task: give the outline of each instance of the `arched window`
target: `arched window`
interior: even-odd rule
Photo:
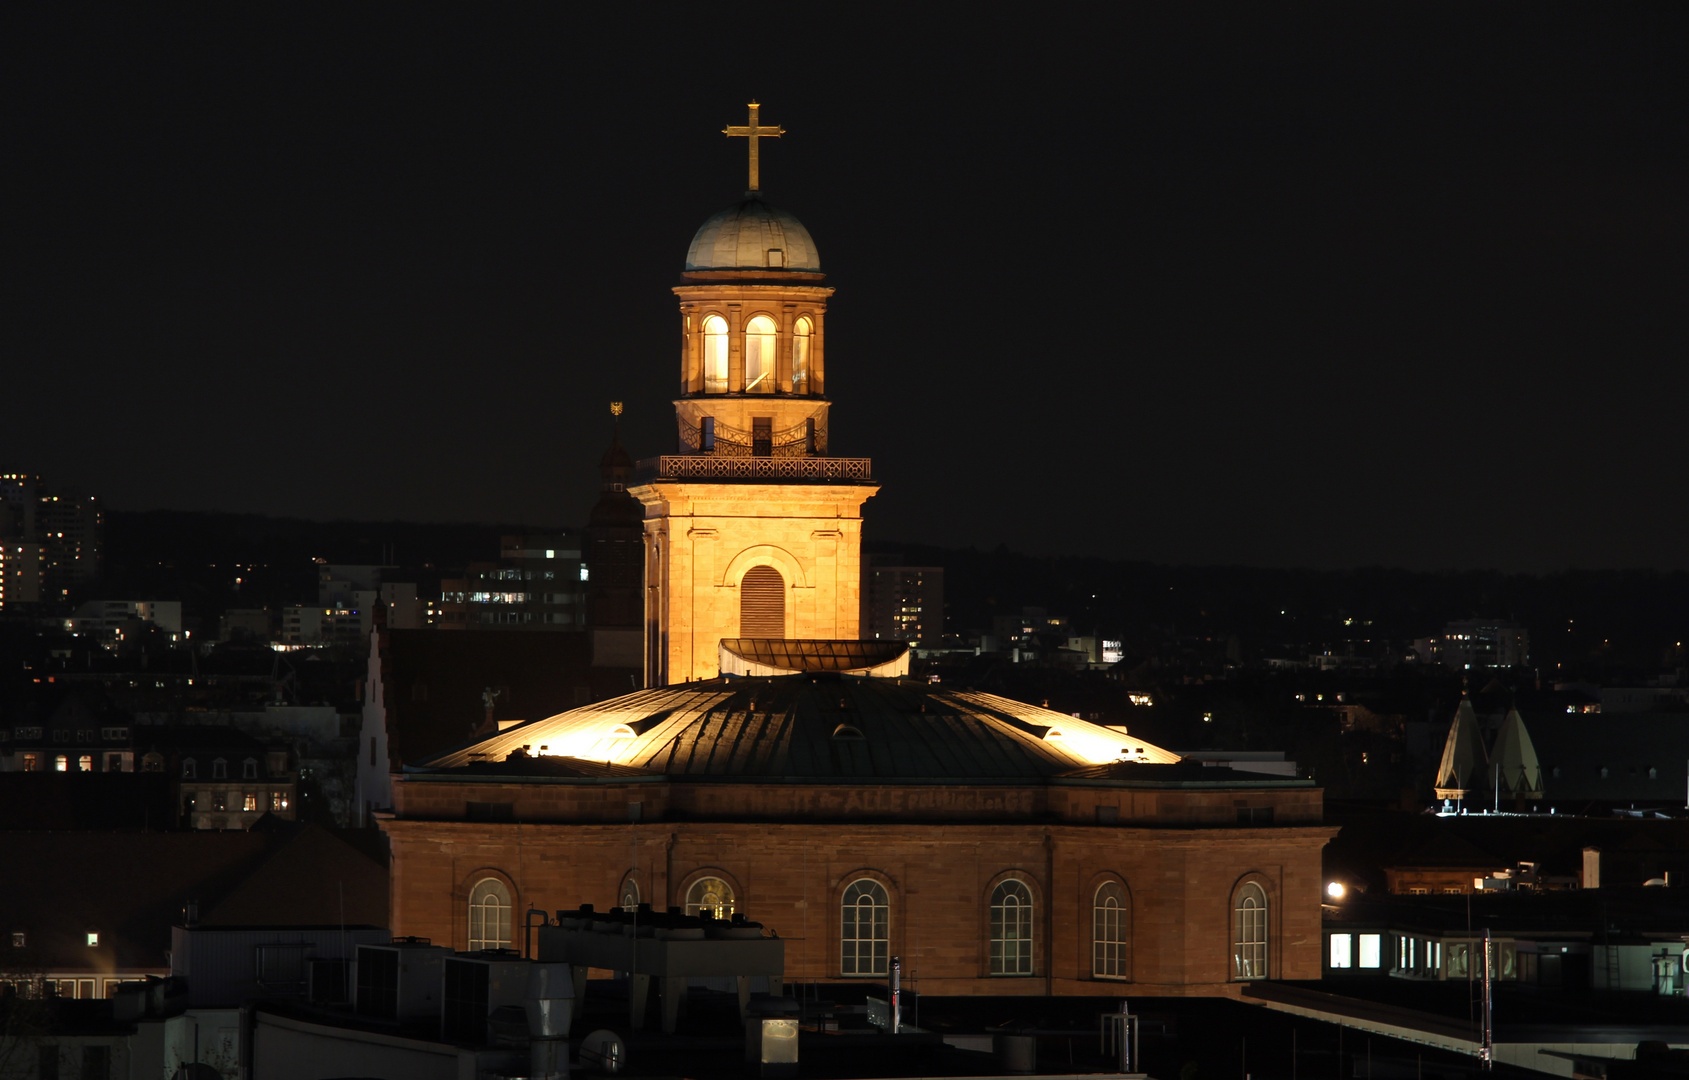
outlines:
[[[745,392],[772,392],[775,388],[775,367],[777,328],[773,320],[765,316],[759,315],[751,318],[747,323],[745,337]]]
[[[629,912],[636,910],[640,902],[640,893],[636,880],[630,875],[623,883],[618,901],[618,906]]]
[[[1094,896],[1093,915],[1093,975],[1099,977],[1126,978],[1127,911],[1124,891],[1118,882],[1108,881],[1099,886]]]
[[[779,571],[769,566],[763,565],[751,568],[743,577],[740,588],[740,636],[746,638],[785,638],[784,606],[784,580]]]
[[[841,974],[846,975],[885,975],[888,971],[889,947],[889,901],[885,888],[872,879],[860,879],[851,883],[844,892],[841,903]]]
[[[1234,912],[1234,978],[1242,980],[1266,978],[1268,929],[1266,896],[1261,886],[1254,882],[1247,882],[1238,889]]]
[[[792,346],[792,383],[794,393],[808,393],[808,379],[810,352],[813,333],[813,327],[809,317],[801,317],[796,320]]]
[[[1018,879],[1008,879],[996,886],[991,896],[990,913],[990,975],[1031,975],[1033,971],[1033,900],[1029,888]]]
[[[693,883],[687,893],[685,910],[687,915],[707,914],[719,919],[728,919],[735,910],[735,897],[731,886],[724,880],[714,877],[704,877]]]
[[[468,951],[508,947],[510,941],[511,901],[509,891],[503,882],[494,878],[486,878],[476,883],[471,891],[469,900]]]
[[[711,315],[703,321],[703,344],[704,390],[708,393],[725,393],[728,386],[728,324],[721,316]]]

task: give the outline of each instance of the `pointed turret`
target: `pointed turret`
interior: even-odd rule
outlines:
[[[1481,795],[1485,787],[1486,758],[1478,730],[1477,718],[1470,700],[1464,693],[1448,734],[1434,787],[1436,797],[1440,799],[1465,799]]]
[[[1509,710],[1497,735],[1491,760],[1498,772],[1500,795],[1513,798],[1540,798],[1544,794],[1540,765],[1531,739],[1516,705]]]

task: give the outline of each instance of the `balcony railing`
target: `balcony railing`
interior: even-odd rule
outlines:
[[[871,458],[811,457],[762,457],[695,455],[664,455],[659,457],[640,460],[637,467],[637,480],[643,482],[663,479],[674,480],[796,480],[871,482]]]

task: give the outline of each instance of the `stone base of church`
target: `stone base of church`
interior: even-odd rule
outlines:
[[[1267,976],[1314,980],[1321,976],[1321,851],[1336,829],[1320,825],[1198,828],[1145,828],[1099,825],[802,822],[521,823],[400,819],[382,822],[393,844],[392,931],[462,948],[467,944],[467,901],[475,882],[495,876],[511,891],[515,946],[520,948],[521,913],[534,906],[552,914],[587,903],[609,908],[632,882],[640,898],[658,908],[685,904],[690,885],[706,876],[729,884],[737,909],[787,941],[787,982],[865,982],[873,978],[843,974],[840,906],[849,884],[867,877],[883,886],[890,900],[889,954],[902,956],[905,982],[932,995],[1234,995],[1240,984],[1231,981],[1235,902],[1245,882],[1258,883],[1268,900]],[[1033,895],[1033,955],[1031,975],[992,974],[990,901],[995,887],[1010,876],[1023,882]],[[1121,886],[1122,979],[1093,977],[1094,899],[1107,881]],[[473,799],[499,796],[452,785]]]

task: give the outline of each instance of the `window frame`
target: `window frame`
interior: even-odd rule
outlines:
[[[1036,974],[1037,952],[1037,895],[1029,881],[1017,874],[1009,874],[992,885],[987,907],[987,972],[990,977],[1031,977]],[[1015,923],[1013,936],[1007,935],[1005,924],[1012,917]]]
[[[726,891],[725,904],[709,905],[712,910],[712,918],[728,919],[738,910],[739,892],[735,883],[723,874],[713,871],[707,871],[700,874],[686,884],[684,912],[687,916],[697,916],[705,909],[703,902],[705,894],[701,892],[707,882],[718,882]]]
[[[731,363],[730,356],[730,325],[724,316],[712,313],[704,316],[701,323],[701,361],[700,366],[702,390],[705,394],[728,393]],[[712,364],[719,365],[719,376],[712,375]]]
[[[1091,974],[1094,979],[1130,979],[1130,924],[1131,912],[1130,895],[1122,881],[1111,877],[1098,883],[1092,891]],[[1103,937],[1105,930],[1112,930],[1113,937]],[[1113,909],[1106,908],[1104,900],[1114,903]],[[1112,928],[1106,924],[1112,919]],[[1105,896],[1112,889],[1112,894]]]
[[[890,893],[884,883],[871,876],[858,874],[850,879],[841,891],[838,904],[840,934],[839,971],[843,977],[883,977],[888,975],[891,949],[890,936]],[[866,937],[862,932],[865,908],[868,924]],[[867,954],[864,965],[864,946]]]
[[[792,341],[790,353],[792,393],[797,394],[809,394],[809,376],[815,338],[814,321],[808,314],[801,314],[793,321]]]
[[[1231,900],[1230,932],[1232,963],[1231,981],[1254,981],[1269,978],[1271,969],[1270,956],[1271,933],[1270,928],[1271,906],[1267,888],[1259,881],[1252,878],[1241,881],[1234,890]]]
[[[745,393],[765,394],[774,392],[777,387],[779,342],[779,325],[777,320],[766,313],[758,312],[745,319],[741,335]],[[760,367],[760,373],[753,378],[752,364],[753,350]],[[754,329],[760,323],[767,325],[768,330]],[[757,347],[753,349],[753,336]]]
[[[514,908],[514,891],[503,877],[484,872],[475,878],[466,895],[466,951],[479,951],[485,949],[510,947],[512,915]],[[490,912],[503,924],[489,927],[487,921]],[[503,932],[501,937],[492,937],[489,930],[493,933]]]

